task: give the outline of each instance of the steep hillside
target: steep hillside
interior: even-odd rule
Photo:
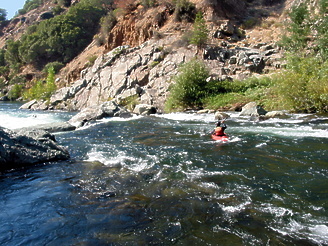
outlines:
[[[164,111],[164,103],[167,99],[173,78],[178,72],[179,66],[197,57],[205,62],[211,73],[209,80],[226,81],[242,80],[251,76],[267,74],[278,71],[283,67],[282,51],[275,43],[281,39],[281,34],[287,18],[286,12],[297,2],[289,0],[250,0],[244,1],[232,0],[218,1],[210,0],[148,1],[118,1],[103,0],[96,6],[84,5],[87,1],[77,1],[69,8],[64,8],[60,14],[47,22],[50,25],[69,18],[81,8],[84,15],[84,22],[88,23],[87,9],[92,8],[103,16],[99,24],[91,29],[95,34],[89,44],[74,57],[67,56],[72,48],[66,50],[64,45],[62,54],[67,59],[62,59],[57,51],[44,55],[34,55],[36,60],[24,59],[15,75],[11,72],[5,76],[5,84],[19,75],[32,82],[23,86],[32,86],[35,78],[42,76],[40,69],[49,62],[54,62],[54,53],[65,66],[56,75],[57,88],[62,88],[46,101],[41,101],[29,106],[34,109],[60,109],[79,110],[112,99],[124,104],[134,104],[143,103],[153,105],[160,111]],[[22,16],[17,17],[2,29],[3,34],[0,39],[0,44],[4,49],[8,49],[8,40],[30,40],[23,34],[34,21],[42,22],[45,10],[52,10],[58,6],[49,0],[46,4]],[[191,43],[195,28],[196,14],[201,12],[204,21],[203,32],[207,35],[204,43]],[[43,51],[55,49],[50,46]],[[38,31],[39,27],[32,29]]]

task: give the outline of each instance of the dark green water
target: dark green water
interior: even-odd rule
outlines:
[[[0,175],[0,245],[235,245],[328,245],[328,184],[327,179],[328,161],[328,116],[297,115],[285,120],[271,120],[264,122],[252,122],[234,113],[228,123],[227,133],[231,136],[231,141],[224,143],[212,141],[207,134],[213,128],[214,120],[212,115],[177,114],[158,117],[142,117],[129,120],[107,120],[74,132],[57,134],[56,139],[70,150],[72,158],[69,162],[51,163]]]

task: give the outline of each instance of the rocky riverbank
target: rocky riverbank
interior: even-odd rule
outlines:
[[[67,150],[56,142],[55,136],[46,131],[42,130],[34,129],[28,130],[24,129],[13,131],[4,128],[0,128],[0,171],[8,170],[18,168],[34,165],[40,163],[48,162],[53,161],[66,160],[70,158],[70,156]]]

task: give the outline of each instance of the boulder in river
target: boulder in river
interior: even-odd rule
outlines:
[[[74,126],[67,122],[54,122],[56,123],[51,123],[36,125],[36,126],[20,128],[19,131],[19,132],[24,133],[24,131],[30,132],[36,130],[41,130],[46,131],[52,133],[57,132],[72,131],[76,129],[76,126]]]
[[[249,102],[251,103],[247,103],[243,108],[242,106],[242,112],[241,110],[240,116],[248,116],[257,117],[261,115],[264,115],[268,112],[265,110],[260,106],[258,106],[256,102]]]
[[[156,108],[151,105],[145,104],[139,104],[134,108],[133,113],[140,115],[146,115],[155,114],[157,110],[156,109]]]
[[[285,112],[283,111],[270,111],[265,114],[265,118],[286,118],[287,116]]]
[[[116,102],[112,100],[104,103],[100,105],[91,106],[86,108],[82,110],[77,114],[71,118],[68,122],[70,124],[77,127],[80,127],[86,124],[87,122],[92,121],[106,117],[122,117],[124,118],[131,117],[131,114],[123,107],[119,106]]]
[[[214,116],[215,118],[215,120],[222,120],[230,118],[230,115],[226,113],[217,111]]]
[[[25,134],[18,133],[4,128],[0,128],[0,170],[6,170],[23,167],[45,162],[53,161],[66,160],[70,158],[68,151],[63,147],[57,144],[53,135],[43,131],[25,132]]]

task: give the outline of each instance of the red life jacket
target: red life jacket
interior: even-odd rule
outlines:
[[[222,127],[216,127],[214,131],[214,134],[212,135],[221,136],[225,135],[224,130]]]

